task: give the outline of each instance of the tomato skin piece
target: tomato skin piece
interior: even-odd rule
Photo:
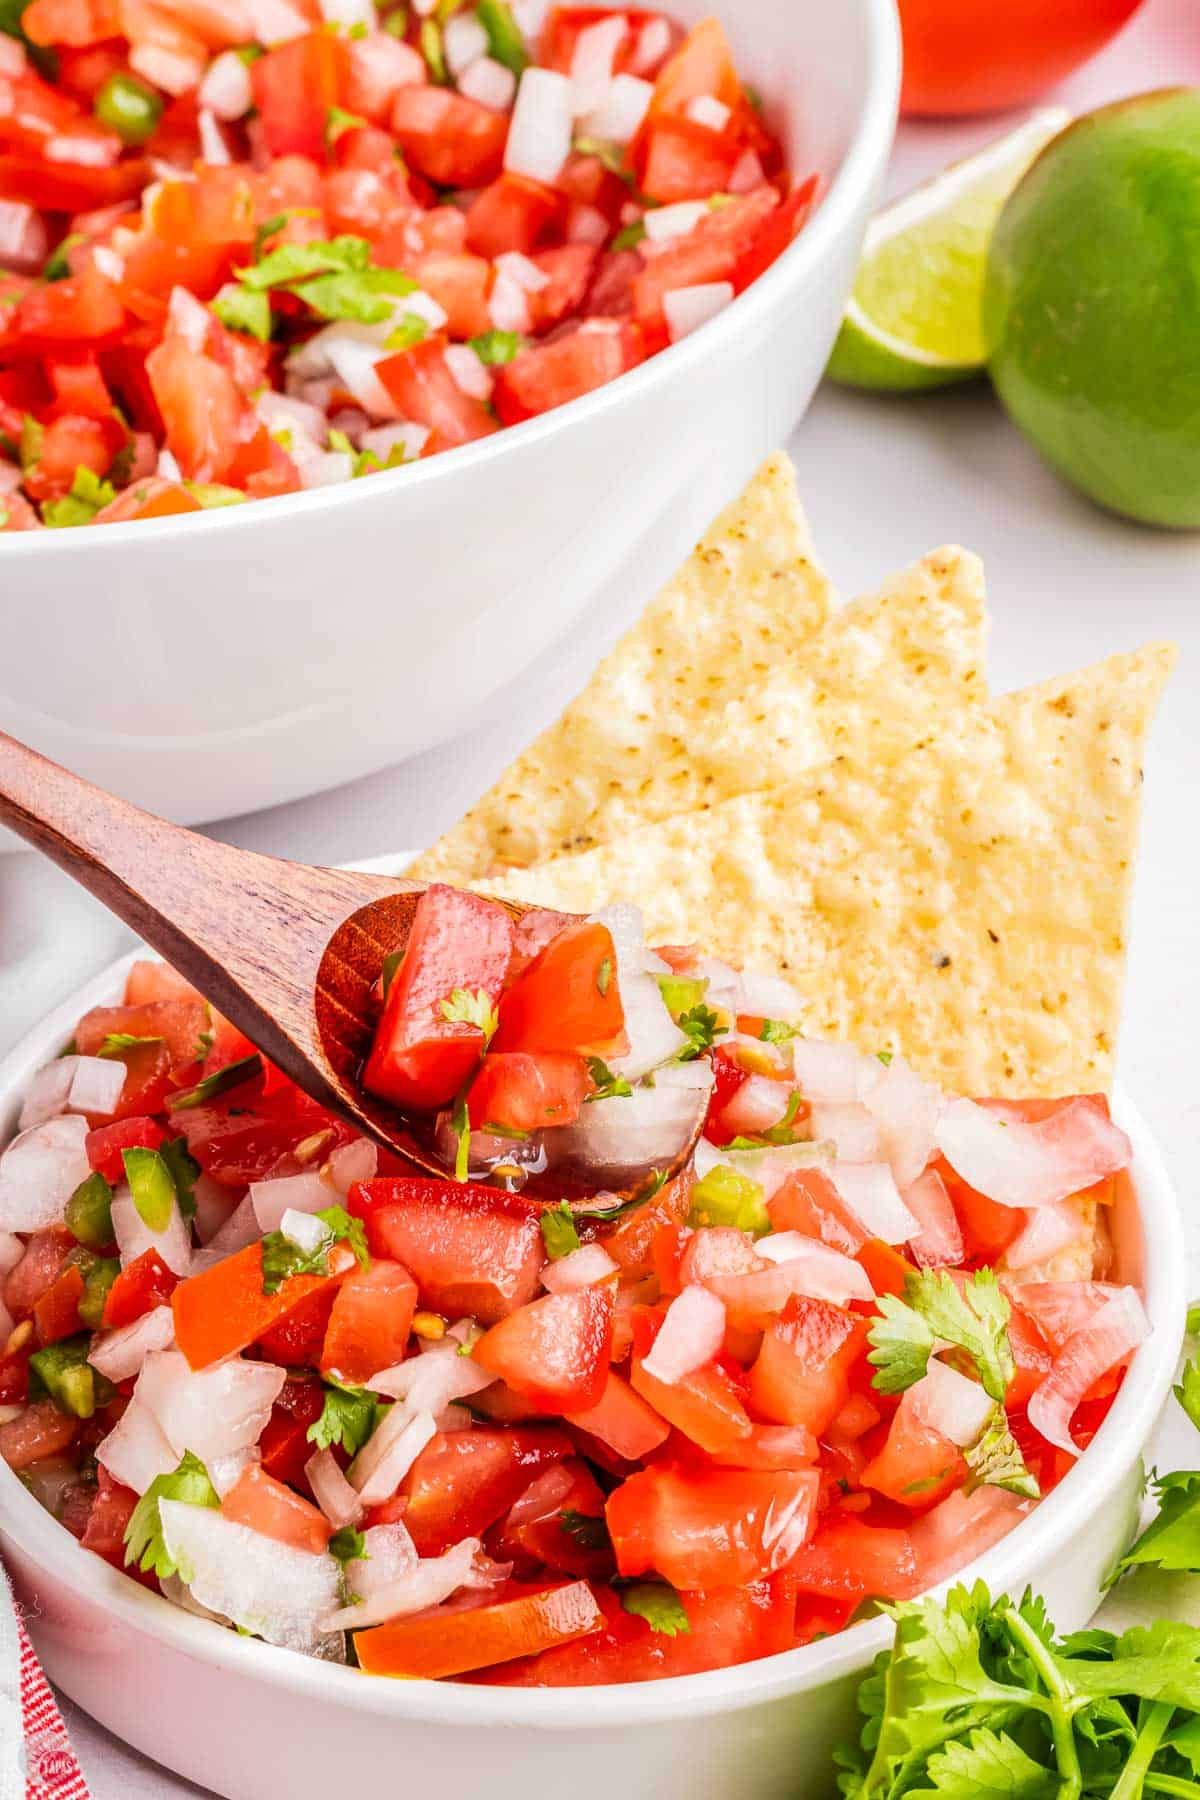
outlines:
[[[296,153],[318,160],[324,159],[329,109],[339,103],[349,73],[346,43],[326,32],[316,31],[266,51],[251,67],[251,81],[268,151],[273,157]]]
[[[391,125],[409,165],[438,186],[482,188],[499,177],[509,118],[447,88],[416,84],[399,89],[392,110]]]
[[[495,1189],[418,1177],[397,1177],[359,1184],[350,1191],[348,1210],[365,1221],[371,1254],[393,1258],[404,1266],[415,1280],[422,1305],[451,1317],[472,1316],[489,1326],[534,1298],[545,1253],[537,1216],[526,1204]]]
[[[598,1404],[603,1394],[612,1344],[613,1296],[608,1287],[590,1287],[572,1293],[552,1294],[521,1308],[491,1328],[474,1346],[473,1359],[546,1412],[584,1411]]]
[[[90,1166],[114,1186],[124,1179],[122,1152],[127,1148],[140,1147],[157,1150],[165,1140],[165,1133],[153,1118],[144,1115],[125,1118],[89,1131],[85,1140],[85,1150]]]
[[[644,1308],[637,1308],[633,1316],[634,1346],[629,1377],[632,1388],[659,1415],[712,1455],[720,1455],[751,1433],[751,1421],[730,1378],[715,1361],[668,1385],[645,1372],[642,1363],[661,1327],[661,1315]]]
[[[605,1619],[587,1582],[546,1589],[495,1604],[459,1612],[402,1619],[354,1635],[359,1666],[369,1674],[411,1677],[442,1678],[541,1652],[599,1630]]]
[[[273,1296],[262,1293],[262,1242],[253,1244],[179,1284],[171,1294],[177,1344],[192,1369],[200,1369],[246,1348],[303,1301],[328,1284],[339,1281],[355,1264],[353,1253],[343,1244],[335,1244],[328,1253],[328,1274],[299,1274],[289,1277]]]
[[[565,212],[565,198],[554,189],[532,179],[505,171],[477,194],[466,213],[466,241],[470,250],[487,260],[512,251],[528,254],[534,250],[560,226]]]
[[[62,1413],[53,1401],[36,1401],[24,1408],[20,1415],[0,1425],[0,1458],[16,1473],[45,1458],[65,1450],[75,1440],[81,1422],[71,1415]]]
[[[640,1461],[662,1445],[669,1436],[670,1427],[638,1393],[634,1391],[620,1374],[609,1368],[600,1399],[589,1408],[565,1413],[567,1422],[600,1441],[622,1459],[633,1462]]]
[[[592,1085],[582,1057],[552,1053],[501,1052],[487,1055],[467,1095],[470,1127],[485,1130],[492,1125],[523,1131],[533,1131],[574,1122]]]
[[[502,424],[515,424],[566,403],[601,386],[642,362],[646,355],[641,333],[634,322],[592,317],[549,343],[530,345],[497,372],[493,401]]]
[[[333,1529],[318,1508],[255,1463],[247,1466],[221,1502],[220,1510],[223,1517],[244,1525],[278,1542],[316,1554],[326,1550]]]
[[[770,1472],[713,1470],[698,1473],[657,1466],[634,1474],[609,1496],[605,1511],[621,1575],[631,1577],[655,1570],[678,1589],[735,1585],[764,1578],[787,1564],[810,1535],[821,1477],[816,1470]]]
[[[72,1234],[60,1226],[30,1234],[23,1255],[8,1273],[0,1288],[5,1306],[15,1322],[19,1323],[32,1316],[36,1302],[56,1282],[68,1254],[77,1246]]]
[[[399,1489],[408,1502],[402,1517],[421,1556],[436,1556],[466,1536],[479,1536],[506,1513],[542,1469],[572,1456],[575,1447],[564,1433],[552,1427],[516,1427],[494,1430],[475,1426],[469,1431],[436,1434],[421,1452]]]
[[[917,1416],[909,1388],[903,1396],[880,1449],[862,1471],[861,1482],[897,1504],[918,1512],[927,1511],[966,1481],[969,1469],[956,1445]]]
[[[400,1362],[404,1357],[417,1301],[417,1287],[410,1274],[397,1262],[375,1258],[369,1268],[353,1270],[336,1291],[320,1354],[320,1369],[333,1372],[350,1385],[365,1385],[371,1376]]]
[[[611,934],[603,924],[581,921],[558,932],[516,978],[504,994],[499,1005],[499,1026],[490,1047],[493,1052],[552,1052],[604,1056],[628,1047],[624,1032],[624,1011],[619,992],[616,953]]]
[[[494,1004],[506,974],[514,932],[511,916],[496,903],[435,883],[422,894],[415,910],[403,959],[390,985],[363,1078],[366,1088],[402,1107],[431,1110],[449,1103],[483,1053],[485,1042],[482,1028],[467,1021],[446,1019],[443,1009],[457,989],[482,994]]]
[[[163,1262],[155,1250],[149,1249],[122,1270],[116,1278],[105,1299],[102,1323],[108,1329],[131,1323],[169,1300],[180,1280]]]
[[[749,1376],[750,1403],[761,1418],[780,1424],[802,1426],[820,1437],[850,1396],[850,1370],[865,1351],[867,1325],[843,1308],[803,1296],[793,1296],[776,1322],[764,1334],[761,1348]]]
[[[40,1346],[49,1345],[73,1334],[82,1327],[77,1306],[84,1293],[84,1281],[79,1268],[73,1264],[66,1267],[51,1286],[39,1298],[34,1305],[33,1314]]]

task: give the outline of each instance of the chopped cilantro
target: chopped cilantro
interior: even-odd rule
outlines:
[[[42,270],[42,280],[49,283],[65,279],[70,276],[69,252],[80,244],[86,242],[85,234],[76,232],[67,234],[59,243],[46,262]]]
[[[636,220],[621,228],[612,239],[609,247],[612,252],[619,252],[637,248],[647,236],[645,224],[642,220]]]
[[[152,1572],[162,1580],[178,1572],[166,1549],[163,1539],[159,1501],[164,1499],[218,1509],[220,1501],[204,1464],[188,1450],[173,1472],[159,1475],[152,1481],[130,1516],[125,1532],[125,1565],[135,1563],[144,1572]]]
[[[427,66],[431,82],[444,86],[449,84],[449,75],[444,53],[442,30],[435,18],[427,17],[421,21],[418,36],[418,46]]]
[[[490,1042],[498,1027],[499,1022],[498,1013],[486,992],[480,988],[473,993],[462,988],[455,988],[448,999],[442,1000],[440,1010],[444,1019],[449,1022],[467,1023],[481,1030],[486,1042]]]
[[[271,306],[268,292],[254,290],[239,284],[229,284],[211,302],[212,310],[221,323],[231,330],[242,332],[263,343],[270,339],[272,326]]]
[[[624,1611],[645,1620],[654,1632],[671,1637],[690,1633],[691,1627],[689,1618],[680,1596],[673,1587],[662,1581],[639,1581],[617,1590]]]
[[[263,1068],[262,1058],[257,1052],[237,1060],[205,1077],[191,1089],[172,1097],[169,1103],[171,1111],[192,1109],[203,1106],[232,1089],[260,1075]]]
[[[315,1215],[327,1228],[327,1234],[314,1250],[306,1251],[276,1230],[262,1238],[262,1292],[266,1295],[276,1294],[287,1280],[298,1274],[328,1274],[328,1252],[336,1242],[346,1241],[362,1268],[368,1268],[370,1261],[363,1222],[350,1216],[339,1203],[317,1211]]]
[[[595,1091],[586,1097],[589,1102],[607,1098],[631,1096],[633,1091],[631,1084],[624,1078],[616,1075],[599,1056],[590,1056],[586,1059],[590,1078],[594,1085]]]
[[[783,1021],[772,1019],[764,1019],[759,1035],[761,1041],[779,1043],[790,1041],[800,1035],[799,1029]]]
[[[530,60],[521,31],[506,0],[478,0],[476,15],[487,34],[490,54],[495,61],[508,68],[519,78]]]
[[[245,502],[248,497],[242,490],[222,484],[185,481],[184,487],[200,505],[204,509],[218,508]]]
[[[421,342],[429,335],[429,327],[427,321],[417,313],[406,311],[402,316],[399,324],[385,340],[384,346],[387,350],[396,352],[408,349]]]
[[[328,1551],[343,1567],[350,1562],[360,1560],[369,1560],[365,1544],[365,1533],[353,1527],[346,1526],[334,1533],[329,1540]]]
[[[968,1278],[960,1289],[945,1270],[924,1270],[907,1278],[903,1299],[885,1293],[876,1300],[879,1314],[867,1334],[872,1347],[867,1358],[877,1370],[872,1383],[884,1394],[900,1393],[924,1376],[935,1344],[940,1340],[968,1354],[988,1396],[1001,1403],[1015,1371],[1007,1327],[1011,1309],[992,1269],[982,1268]]]
[[[361,116],[334,105],[329,107],[326,115],[325,138],[327,147],[332,148],[346,132],[363,128],[368,122]]]
[[[721,1025],[717,1014],[703,1004],[698,1004],[680,1016],[677,1023],[687,1036],[688,1042],[677,1058],[681,1063],[698,1059],[701,1054],[712,1046],[717,1036],[724,1035],[728,1028]]]
[[[469,346],[486,366],[502,366],[512,360],[524,346],[524,341],[518,332],[492,329],[469,340]]]
[[[552,1260],[557,1260],[580,1248],[580,1241],[573,1214],[568,1204],[564,1199],[557,1208],[548,1209],[541,1214],[540,1225],[544,1244],[548,1257]]]
[[[385,1408],[376,1397],[364,1389],[345,1385],[326,1375],[324,1383],[324,1402],[321,1414],[308,1428],[306,1436],[320,1451],[340,1445],[352,1459],[375,1431]]]
[[[100,510],[117,497],[112,483],[97,476],[93,470],[80,465],[76,470],[69,493],[59,499],[46,502],[42,509],[43,523],[52,528],[68,528],[89,524]]]

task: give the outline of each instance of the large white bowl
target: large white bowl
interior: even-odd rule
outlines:
[[[0,726],[100,784],[183,823],[270,806],[365,773],[462,730],[479,706],[533,661],[601,589],[649,596],[764,455],[783,442],[807,404],[828,354],[891,143],[900,73],[894,0],[727,0],[721,10],[742,69],[767,95],[793,169],[820,171],[827,185],[817,213],[795,244],[723,315],[613,385],[493,438],[369,480],[175,520],[0,537],[5,649],[0,659]],[[710,0],[678,0],[671,10],[693,22],[710,10]]]
[[[249,1640],[190,1615],[140,1587],[79,1546],[0,1463],[0,1546],[50,1679],[103,1724],[148,1755],[231,1800],[328,1800],[331,1794],[409,1792],[489,1796],[497,1800],[727,1800],[819,1800],[832,1790],[830,1747],[854,1730],[854,1684],[889,1634],[882,1619],[854,1627],[834,1639],[739,1667],[653,1683],[556,1690],[525,1690],[375,1679]],[[997,1592],[1038,1588],[1062,1629],[1081,1627],[1095,1610],[1103,1577],[1133,1528],[1140,1488],[1141,1456],[1172,1381],[1186,1306],[1182,1224],[1169,1180],[1146,1129],[1129,1103],[1119,1097],[1113,1111],[1134,1142],[1133,1175],[1113,1212],[1118,1275],[1141,1286],[1154,1332],[1136,1354],[1108,1418],[1080,1462],[1054,1493],[969,1570]],[[0,1064],[0,1142],[15,1124],[20,1093],[33,1072],[60,1049],[84,1009],[120,998],[128,956],[64,1004]]]

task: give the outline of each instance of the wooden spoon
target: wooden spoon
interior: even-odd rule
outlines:
[[[182,828],[107,793],[0,731],[0,821],[53,860],[164,956],[308,1095],[382,1144],[444,1180],[448,1170],[413,1135],[399,1111],[360,1088],[359,1072],[370,1046],[377,1015],[370,996],[388,954],[404,949],[423,884],[405,879],[303,865],[236,848]],[[682,1168],[700,1133],[702,1118],[667,1173]],[[565,1191],[562,1180],[547,1176],[544,1184],[557,1198]],[[500,901],[517,920],[531,907]],[[533,1176],[526,1193],[542,1184]]]

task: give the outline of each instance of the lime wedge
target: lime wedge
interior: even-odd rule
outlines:
[[[985,361],[982,319],[982,300],[987,246],[1005,200],[1044,146],[1070,121],[1064,109],[1049,108],[1033,113],[1023,125],[884,209],[869,225],[857,277],[827,371],[834,380],[868,390],[917,390],[961,380],[981,372]]]

